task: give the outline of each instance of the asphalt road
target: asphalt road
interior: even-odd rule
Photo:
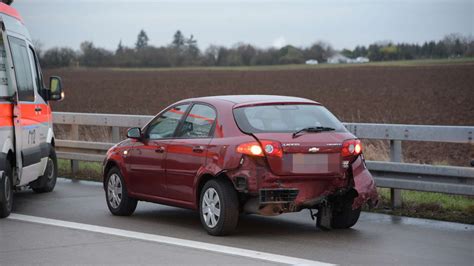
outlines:
[[[403,218],[379,214],[363,213],[358,223],[353,229],[326,231],[317,230],[307,211],[273,217],[264,217],[253,215],[241,216],[237,232],[231,236],[221,237],[211,237],[202,229],[197,212],[150,203],[140,202],[134,215],[129,217],[118,217],[110,215],[105,202],[104,192],[100,183],[59,179],[55,191],[47,194],[35,194],[29,191],[15,193],[15,203],[13,213],[18,214],[39,217],[122,230],[169,237],[221,245],[223,251],[227,247],[232,247],[322,262],[345,265],[352,264],[375,265],[399,264],[454,265],[472,265],[474,258],[474,226],[468,225],[409,218]],[[111,263],[134,264],[197,264],[208,265],[237,264],[275,264],[279,261],[268,261],[222,252],[216,248],[217,252],[126,237],[19,220],[13,214],[12,218],[0,220],[0,264],[27,264],[34,263],[57,264],[106,264]]]

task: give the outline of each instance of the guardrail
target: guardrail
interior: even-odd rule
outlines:
[[[344,123],[346,128],[361,139],[390,140],[390,158],[391,162],[367,161],[367,166],[376,180],[377,186],[390,188],[392,207],[401,207],[401,190],[414,190],[455,194],[474,196],[474,168],[464,167],[438,166],[402,163],[402,141],[416,141],[473,144],[474,126],[439,126],[384,124],[350,123]],[[104,158],[104,154],[112,145],[120,140],[120,128],[144,126],[153,116],[135,115],[101,114],[54,112],[54,124],[70,125],[69,140],[56,140],[58,158],[70,160],[73,174],[77,171],[79,161],[101,162]],[[110,139],[112,143],[79,141],[79,126],[105,126],[111,128]]]

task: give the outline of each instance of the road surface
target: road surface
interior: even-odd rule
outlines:
[[[100,183],[59,179],[54,193],[36,194],[28,190],[16,193],[13,214],[10,218],[0,220],[0,264],[113,264],[190,264],[213,265],[234,264],[259,265],[292,264],[314,264],[325,263],[346,265],[350,264],[379,265],[383,264],[472,265],[474,258],[474,226],[469,225],[368,213],[363,213],[357,225],[352,229],[345,230],[321,231],[316,228],[307,211],[273,217],[250,215],[241,216],[237,232],[231,236],[221,237],[209,236],[201,226],[198,215],[193,211],[144,202],[140,202],[134,215],[129,217],[118,217],[110,215],[105,202],[104,192]]]

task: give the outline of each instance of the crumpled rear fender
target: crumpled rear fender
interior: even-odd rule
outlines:
[[[355,209],[359,208],[366,203],[375,206],[378,201],[378,195],[373,177],[366,167],[363,157],[359,156],[352,165],[352,171],[354,183],[354,188],[357,192],[358,196],[354,199],[352,208]]]

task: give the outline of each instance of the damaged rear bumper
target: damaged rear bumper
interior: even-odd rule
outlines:
[[[367,203],[373,207],[378,201],[378,196],[374,181],[372,176],[365,166],[364,160],[360,157],[352,163],[350,171],[343,177],[281,177],[273,175],[270,171],[253,166],[250,172],[248,166],[244,167],[245,173],[237,170],[228,173],[230,178],[234,182],[236,189],[247,197],[242,211],[249,213],[255,213],[263,215],[276,215],[287,212],[296,212],[306,208],[313,209],[328,201],[334,200],[338,197],[351,197],[353,200],[353,209],[356,209]]]

